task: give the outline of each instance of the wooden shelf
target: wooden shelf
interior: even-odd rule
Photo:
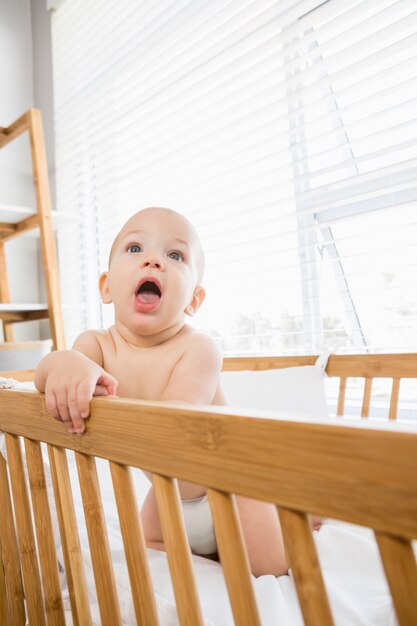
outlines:
[[[33,340],[13,342],[6,342],[0,343],[0,354],[8,351],[12,351],[14,352],[18,350],[26,351],[29,350],[38,350],[42,348],[46,350],[50,350],[52,346],[52,342],[51,339],[46,339],[42,340]]]
[[[6,241],[19,235],[28,236],[26,235],[39,236],[37,209],[25,206],[0,204],[0,241]],[[75,215],[52,210],[52,224],[54,231],[62,228],[70,222],[79,222],[79,217]]]
[[[48,318],[49,314],[47,304],[16,304],[10,303],[4,304],[0,303],[0,319],[9,322],[19,322],[44,319]]]

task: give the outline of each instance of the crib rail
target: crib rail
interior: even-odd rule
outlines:
[[[296,419],[256,420],[248,413],[218,408],[197,409],[118,399],[94,399],[87,431],[82,437],[67,435],[64,426],[47,415],[43,397],[39,393],[6,390],[1,393],[0,430],[6,432],[10,476],[0,461],[2,505],[8,499],[10,481],[16,516],[16,532],[9,502],[4,506],[0,520],[0,541],[3,567],[0,571],[0,596],[3,616],[7,611],[9,624],[24,624],[23,587],[30,624],[63,624],[62,601],[56,586],[56,557],[53,553],[52,533],[47,513],[45,482],[37,450],[39,441],[48,442],[56,501],[70,592],[74,625],[85,626],[91,619],[64,448],[75,450],[102,622],[114,626],[121,622],[93,457],[100,456],[110,461],[138,623],[158,624],[141,528],[127,466],[139,467],[154,473],[158,504],[179,617],[181,625],[198,626],[203,623],[181,511],[175,478],[207,485],[218,544],[236,625],[260,624],[233,494],[239,494],[277,504],[305,623],[310,626],[333,625],[332,618],[306,511],[364,525],[374,529],[400,625],[417,624],[417,567],[410,541],[417,536],[417,431],[402,424]],[[25,437],[26,455],[33,457],[28,466],[31,499],[35,513],[35,530],[28,513],[29,496],[23,476],[19,436]],[[43,548],[37,552],[35,534]],[[301,444],[303,454],[294,454]]]
[[[330,377],[335,377],[339,379],[339,386],[336,415],[340,416],[344,415],[348,379],[357,378],[364,379],[364,383],[360,416],[369,418],[372,393],[373,380],[380,378],[388,378],[392,380],[389,401],[388,419],[397,419],[400,394],[400,384],[402,379],[417,379],[417,353],[399,353],[397,354],[354,354],[330,355],[326,369],[326,374]],[[243,357],[231,357],[225,358],[223,367],[224,371],[241,370],[251,370],[255,371],[309,365],[314,365],[319,355],[299,356]]]

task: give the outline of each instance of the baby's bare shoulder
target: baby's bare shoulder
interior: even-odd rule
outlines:
[[[107,330],[92,329],[82,332],[77,338],[74,343],[74,347],[82,345],[89,345],[93,346],[96,345],[100,345],[108,339],[109,331]]]
[[[184,337],[184,342],[185,350],[197,351],[201,354],[210,354],[213,358],[222,359],[221,351],[216,341],[210,336],[191,327],[187,327],[187,331]]]
[[[73,349],[81,352],[102,366],[104,354],[111,339],[107,330],[87,330],[80,334],[75,341],[73,345]]]

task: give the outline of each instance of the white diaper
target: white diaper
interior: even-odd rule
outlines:
[[[183,515],[187,534],[191,550],[195,553],[201,555],[217,553],[217,547],[212,517],[207,495],[198,498],[187,500],[182,500]]]

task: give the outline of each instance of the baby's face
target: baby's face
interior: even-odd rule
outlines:
[[[107,277],[101,281],[101,289],[104,303],[113,301],[115,307],[116,319],[130,329],[142,334],[152,334],[179,323],[183,323],[184,313],[192,315],[201,302],[205,292],[197,284],[202,271],[203,258],[198,238],[192,226],[184,217],[173,211],[154,208],[141,211],[130,218],[118,235],[112,249],[109,271]]]

